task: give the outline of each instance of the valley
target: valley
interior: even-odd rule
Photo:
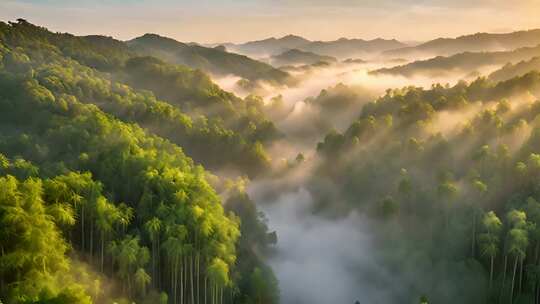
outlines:
[[[365,38],[349,37],[322,40],[294,34],[261,36],[257,39],[214,42],[184,40],[164,34],[150,26],[127,40],[105,34],[82,34],[58,31],[23,17],[0,21],[0,303],[13,304],[129,304],[222,304],[439,303],[540,304],[540,30],[525,28],[500,33],[484,32],[448,37],[447,32],[433,32],[435,38],[421,41],[373,34]]]

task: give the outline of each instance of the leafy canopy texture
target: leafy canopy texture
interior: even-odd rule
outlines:
[[[241,268],[237,257],[240,235],[240,218],[224,209],[217,194],[207,181],[208,174],[200,163],[216,168],[223,161],[234,165],[235,159],[251,162],[248,168],[263,169],[268,161],[260,141],[265,135],[258,131],[258,122],[249,128],[222,121],[220,111],[236,112],[235,102],[246,106],[235,115],[245,118],[247,124],[258,114],[240,99],[219,89],[204,73],[184,67],[168,65],[154,58],[136,56],[121,42],[105,37],[77,37],[67,34],[55,34],[20,20],[9,24],[0,23],[0,297],[4,303],[106,303],[129,301],[148,303],[233,303],[237,297],[249,297],[251,291],[238,285],[240,277],[251,275],[251,270],[263,262]],[[159,81],[168,81],[179,93],[153,93],[154,87],[137,88],[145,72]],[[195,155],[198,165],[183,152]],[[164,101],[154,97],[161,94],[171,100]],[[263,280],[274,279],[271,270]],[[241,172],[248,167],[235,166]],[[206,111],[215,107],[218,111]]]

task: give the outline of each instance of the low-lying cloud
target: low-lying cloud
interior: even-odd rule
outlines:
[[[373,293],[365,288],[358,276],[359,273],[375,273],[380,276],[384,276],[384,272],[380,272],[371,256],[370,237],[363,231],[362,218],[357,214],[352,214],[346,218],[337,221],[320,218],[311,214],[310,210],[312,199],[310,194],[303,187],[297,191],[283,194],[275,202],[260,205],[271,220],[270,226],[279,234],[279,243],[276,256],[269,261],[278,277],[280,283],[282,303],[306,303],[316,304],[339,303],[354,303],[357,299],[362,303],[381,303],[388,293],[384,291]]]

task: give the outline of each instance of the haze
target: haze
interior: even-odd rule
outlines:
[[[120,39],[129,39],[147,32],[154,32],[183,41],[212,42],[238,42],[296,33],[311,39],[331,40],[341,37],[376,38],[394,38],[402,40],[427,40],[445,35],[451,37],[470,33],[471,31],[500,32],[539,27],[540,23],[536,13],[540,10],[540,0],[486,0],[474,1],[418,0],[380,1],[366,0],[314,1],[300,0],[292,1],[248,0],[186,1],[161,0],[153,1],[143,0],[79,1],[57,0],[1,0],[0,5],[0,19],[11,20],[22,17],[57,31],[79,34],[105,34]]]

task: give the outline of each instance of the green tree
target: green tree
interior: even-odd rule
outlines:
[[[146,272],[143,268],[138,268],[136,272],[135,271],[134,280],[135,284],[139,289],[142,296],[146,296],[146,289],[148,285],[151,281],[151,278]]]
[[[490,289],[492,288],[494,268],[494,261],[499,249],[500,234],[502,229],[502,223],[495,213],[492,210],[484,215],[482,222],[482,228],[483,232],[479,236],[479,243],[482,256],[487,256],[490,260],[490,268],[489,285]]]
[[[476,228],[477,216],[478,210],[482,208],[473,202],[472,205],[472,234],[471,255],[474,259],[475,256],[476,242]],[[486,184],[479,180],[473,180],[472,185],[476,195],[472,198],[475,199],[479,202],[483,199],[487,192],[488,188]]]
[[[145,228],[149,236],[152,243],[152,277],[157,278],[159,275],[157,270],[158,266],[159,257],[159,251],[160,245],[159,243],[160,239],[161,221],[155,217],[145,223]],[[156,282],[152,285],[156,286]]]
[[[96,202],[96,224],[97,228],[100,232],[101,243],[100,256],[100,269],[103,273],[104,265],[105,238],[112,232],[114,224],[119,220],[119,212],[114,205],[107,201],[104,197],[99,197]]]
[[[447,180],[440,183],[437,189],[437,193],[439,198],[442,202],[444,206],[443,211],[444,209],[445,227],[447,231],[449,227],[449,222],[451,205],[452,201],[457,197],[458,189],[451,181]]]
[[[514,262],[510,293],[510,303],[514,302],[513,301],[514,295],[514,290],[515,280],[518,262],[522,262],[526,255],[526,251],[529,243],[526,216],[525,212],[521,211],[513,210],[508,213],[507,218],[510,223],[511,227],[512,227],[508,233],[509,240],[508,253],[514,257]]]

